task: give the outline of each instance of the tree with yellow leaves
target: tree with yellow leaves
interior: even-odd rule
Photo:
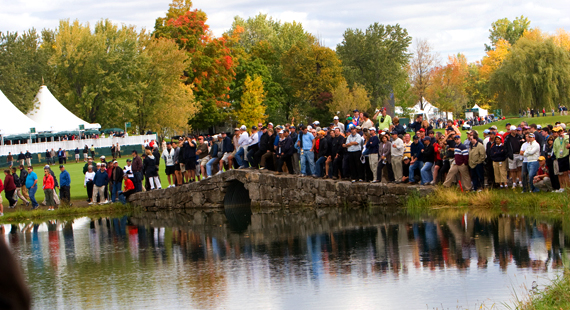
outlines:
[[[368,110],[371,106],[370,99],[366,90],[364,87],[355,83],[352,90],[349,89],[346,81],[342,80],[338,86],[332,91],[332,101],[328,103],[329,111],[334,114],[338,113],[341,117],[348,114],[355,109],[362,111]]]
[[[244,84],[244,91],[241,98],[241,107],[236,113],[237,120],[240,125],[244,125],[249,128],[252,126],[265,121],[268,115],[265,115],[266,107],[263,103],[265,97],[265,93],[263,87],[263,82],[260,76],[255,75],[253,79],[247,74]]]

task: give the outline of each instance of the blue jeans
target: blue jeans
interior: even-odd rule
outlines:
[[[33,208],[40,206],[39,205],[35,198],[35,195],[37,191],[38,187],[37,185],[31,188],[28,188],[28,192],[30,199]]]
[[[133,173],[134,177],[133,179],[135,180],[133,183],[136,192],[142,192],[142,183],[143,177],[142,172],[138,171]]]
[[[235,160],[236,159],[238,166],[242,167],[243,165],[244,167],[244,158],[243,160],[244,152],[245,152],[244,148],[239,148],[239,149],[234,156]]]
[[[317,177],[322,177],[323,175],[323,169],[327,158],[323,156],[324,157],[321,157],[317,160],[315,168],[315,175],[319,176]]]
[[[433,181],[433,175],[432,170],[433,162],[425,162],[422,168],[421,169],[421,182],[420,184],[424,185],[432,181]]]
[[[415,182],[414,177],[414,173],[415,169],[420,168],[422,168],[424,165],[423,161],[416,160],[411,166],[410,164],[409,171],[409,182]]]
[[[126,202],[126,198],[123,194],[123,191],[119,191],[118,193],[117,191],[117,197],[119,201],[123,204],[124,204],[128,203]]]
[[[112,192],[111,201],[114,202],[115,202],[115,199],[118,198],[118,193],[121,192],[121,188],[122,182],[120,183],[113,183],[112,188]]]
[[[535,188],[533,183],[533,179],[537,174],[539,166],[539,164],[536,160],[535,162],[531,162],[527,163],[528,174],[528,178],[530,186],[530,190],[533,192],[539,192],[539,189]]]
[[[303,151],[303,154],[300,156],[301,160],[301,174],[306,175],[312,175],[315,170],[315,168],[314,153],[310,151]]]
[[[523,162],[522,166],[521,179],[520,181],[522,182],[523,192],[527,192],[529,190],[528,173],[528,162]],[[513,181],[514,183],[514,178]]]
[[[211,159],[207,162],[206,166],[207,174],[208,176],[212,176],[212,167],[214,163],[218,158],[216,157]]]

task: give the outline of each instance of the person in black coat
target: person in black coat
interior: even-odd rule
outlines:
[[[151,191],[152,190],[156,189],[161,189],[161,185],[158,176],[158,171],[155,158],[149,149],[147,149],[145,158],[143,160],[143,168],[144,174],[148,182]]]
[[[292,140],[289,136],[289,132],[285,130],[283,134],[284,138],[281,142],[280,140],[278,147],[276,151],[277,163],[277,174],[281,174],[283,165],[285,163],[289,172],[289,174],[293,174],[292,156],[295,149],[294,144]]]
[[[329,171],[329,177],[334,180],[338,179],[339,173],[342,169],[344,153],[345,148],[342,147],[343,144],[345,144],[345,137],[341,133],[338,127],[335,131],[335,136],[332,142],[331,149],[331,157],[333,161],[332,165],[333,167]]]

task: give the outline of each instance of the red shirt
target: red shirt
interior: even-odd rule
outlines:
[[[52,176],[50,175],[52,174],[49,174],[43,178],[44,189],[53,189],[54,187],[54,181]]]
[[[439,161],[443,160],[441,158],[440,150],[441,148],[439,144],[439,143],[435,143],[434,146],[435,157],[435,161]]]
[[[126,192],[130,190],[134,190],[135,188],[133,182],[129,179],[127,178],[124,183],[124,191]]]

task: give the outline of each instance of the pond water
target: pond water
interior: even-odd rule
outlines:
[[[326,209],[290,212],[278,211],[253,215],[237,207],[227,211],[202,211],[146,213],[116,218],[81,218],[37,224],[3,225],[3,236],[21,264],[33,296],[33,304],[36,309],[379,309],[461,309],[502,308],[513,303],[515,294],[522,296],[529,293],[534,281],[540,290],[562,271],[562,260],[568,257],[569,245],[564,240],[570,233],[561,222],[518,216],[460,213],[441,216],[411,216],[366,210]]]

